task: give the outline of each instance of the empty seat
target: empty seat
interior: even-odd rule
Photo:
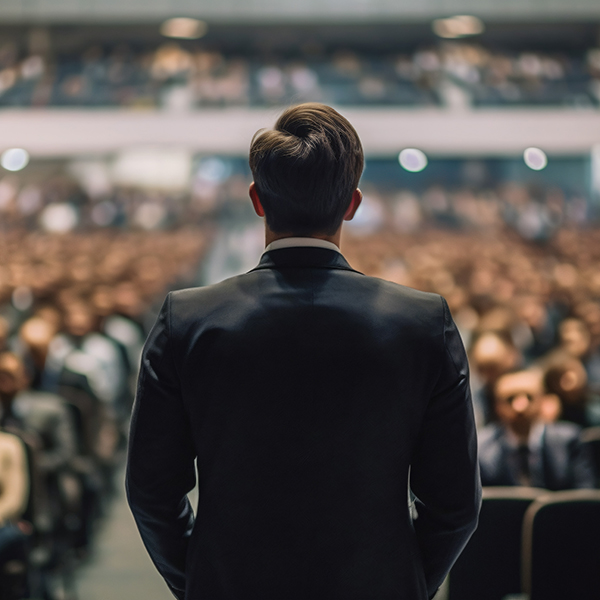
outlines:
[[[449,600],[500,600],[509,594],[518,594],[521,590],[521,563],[520,558],[523,516],[530,505],[537,497],[548,493],[546,490],[526,487],[484,487],[483,498],[478,527],[461,555],[450,572],[448,596]]]
[[[600,490],[573,490],[541,496],[529,507],[525,515],[523,527],[523,591],[528,594],[531,600],[563,600],[567,599],[596,600],[600,597]]]

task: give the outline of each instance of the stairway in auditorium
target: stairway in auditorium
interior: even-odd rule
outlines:
[[[120,473],[117,479],[119,492],[109,508],[108,514],[100,525],[95,541],[93,554],[89,561],[78,570],[76,578],[76,589],[79,600],[172,600],[172,596],[163,581],[154,568],[141,542],[134,522],[126,502],[124,491],[124,474]]]

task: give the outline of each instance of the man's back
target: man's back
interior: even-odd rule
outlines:
[[[352,271],[339,253],[323,248],[286,248],[265,253],[257,270],[213,286],[170,294],[144,352],[139,390],[145,400],[135,404],[128,479],[130,502],[149,551],[175,593],[186,600],[215,599],[425,599],[432,595],[474,529],[480,500],[475,438],[465,353],[445,302],[437,295],[422,293]],[[193,459],[197,457],[199,500],[195,525],[180,498],[193,484]],[[413,524],[406,499],[410,465],[412,489],[417,496],[419,517]],[[179,526],[166,528],[155,519],[156,510],[174,514]]]

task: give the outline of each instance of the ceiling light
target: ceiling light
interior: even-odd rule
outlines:
[[[480,34],[484,31],[485,27],[481,19],[473,16],[462,15],[452,17],[434,20],[432,26],[434,32],[439,36],[443,38],[458,38]]]
[[[166,20],[161,26],[160,30],[161,34],[167,37],[183,39],[197,39],[203,37],[207,31],[207,24],[203,21],[197,19],[180,17]]]
[[[406,170],[410,172],[420,172],[427,166],[428,160],[425,154],[420,150],[413,148],[406,148],[400,152],[398,159],[401,166]]]
[[[29,154],[26,150],[19,148],[12,148],[4,151],[0,158],[0,163],[3,168],[10,171],[18,171],[24,168],[29,162]]]
[[[539,171],[543,169],[547,166],[548,160],[546,155],[543,150],[533,147],[528,147],[524,152],[524,161],[529,168],[533,170]]]

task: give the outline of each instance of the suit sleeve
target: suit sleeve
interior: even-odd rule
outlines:
[[[188,543],[195,518],[186,494],[195,486],[194,452],[189,425],[184,408],[175,363],[170,326],[170,297],[169,293],[144,347],[130,430],[126,483],[128,501],[144,543],[152,560],[174,595],[183,600],[185,593],[185,566]]]
[[[462,342],[445,300],[442,297],[443,319],[443,347],[439,353],[441,370],[427,406],[411,463],[411,489],[416,496],[417,518],[414,522],[415,531],[420,549],[429,597],[434,595],[476,528],[481,501],[481,486],[477,455],[477,442],[472,403],[470,394],[468,362]]]

